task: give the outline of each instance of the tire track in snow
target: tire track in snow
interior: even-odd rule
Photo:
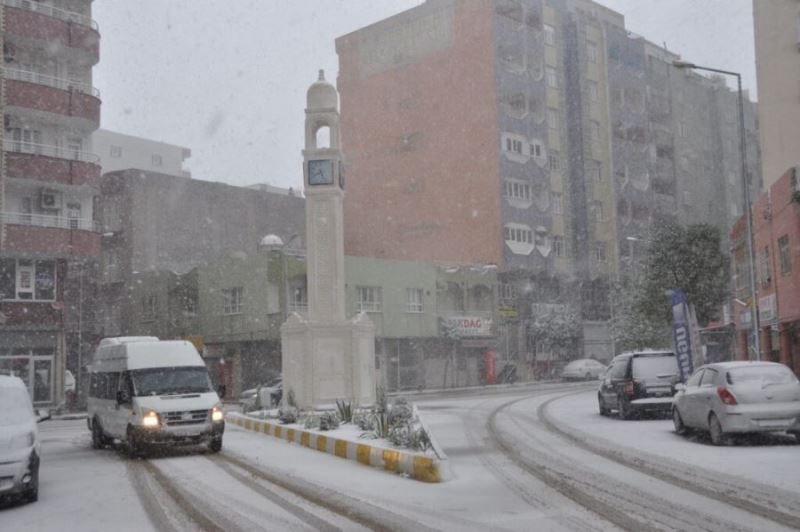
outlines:
[[[491,456],[493,450],[509,458],[507,453],[499,446],[489,430],[487,436],[482,438],[475,428],[483,425],[477,418],[477,409],[493,400],[489,399],[471,408],[462,418],[466,437],[470,445],[474,447],[483,446],[488,452],[478,454],[479,461],[499,480],[524,501],[533,508],[541,511],[547,519],[569,530],[586,531],[595,531],[605,529],[593,523],[589,523],[575,515],[565,515],[561,513],[554,513],[560,510],[550,501],[534,492],[529,485],[514,477],[504,466]],[[554,392],[558,392],[560,387],[548,387],[547,389],[537,390],[518,400],[527,399]],[[524,474],[530,474],[526,469],[522,468]],[[571,390],[574,386],[563,386]],[[519,466],[515,461],[511,460],[512,464]]]
[[[522,433],[526,434],[526,442],[536,443],[524,449],[524,455],[533,456],[540,467],[562,481],[567,488],[588,494],[598,503],[622,512],[626,517],[640,523],[627,529],[644,530],[664,530],[743,531],[754,530],[751,528],[743,528],[731,521],[727,521],[667,499],[656,493],[647,492],[627,482],[618,480],[608,473],[600,473],[579,465],[569,458],[563,455],[559,448],[543,440],[532,427],[543,425],[528,415],[508,412],[509,419]],[[514,449],[522,457],[523,453]]]
[[[377,531],[431,531],[436,530],[421,523],[366,501],[351,497],[339,491],[335,491],[312,483],[303,479],[286,475],[278,471],[269,470],[262,465],[256,465],[249,462],[245,458],[228,453],[217,455],[212,459],[224,461],[240,468],[258,478],[267,481],[316,505],[367,528]]]
[[[537,408],[538,417],[544,427],[580,447],[588,451],[678,487],[738,508],[790,528],[800,529],[800,505],[795,494],[747,480],[733,477],[726,478],[722,476],[695,466],[690,469],[677,463],[630,448],[619,449],[621,447],[608,441],[608,445],[600,444],[598,440],[579,430],[554,421],[547,411],[552,402],[582,392],[573,392],[549,399]],[[782,508],[776,504],[776,497]]]

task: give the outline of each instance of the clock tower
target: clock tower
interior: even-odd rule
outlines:
[[[324,72],[320,70],[318,80],[308,88],[305,115],[305,148],[302,153],[306,204],[306,260],[308,295],[308,316],[292,313],[281,328],[284,399],[291,389],[300,408],[317,408],[332,405],[339,399],[362,405],[372,404],[375,398],[374,326],[365,313],[346,320],[343,230],[344,173],[339,131],[338,92],[324,77]]]
[[[309,319],[313,321],[345,320],[343,222],[343,190],[342,157],[339,138],[338,94],[334,86],[324,80],[324,72],[320,70],[318,80],[308,89],[305,125],[304,174],[306,209],[307,273],[308,285]],[[327,145],[319,145],[328,140]]]

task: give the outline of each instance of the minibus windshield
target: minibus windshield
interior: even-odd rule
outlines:
[[[205,367],[159,367],[131,371],[135,396],[180,394],[185,393],[200,393],[212,391],[212,386],[207,371]]]

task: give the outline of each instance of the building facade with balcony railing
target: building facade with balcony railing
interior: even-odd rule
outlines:
[[[100,126],[100,92],[92,87],[92,68],[99,60],[99,34],[97,24],[91,18],[91,0],[38,1],[2,0],[0,4],[2,27],[3,63],[0,67],[0,105],[4,120],[0,174],[0,373],[12,373],[26,381],[35,405],[59,405],[65,402],[64,377],[66,368],[80,376],[93,340],[93,328],[85,317],[95,315],[85,295],[92,293],[90,275],[100,254],[101,231],[94,219],[95,198],[99,193],[100,166],[98,158],[91,153],[91,134]]]

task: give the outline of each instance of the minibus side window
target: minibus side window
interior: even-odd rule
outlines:
[[[116,392],[118,388],[120,374],[115,372],[106,374],[106,385],[104,399],[116,399]]]
[[[122,404],[130,404],[132,397],[132,385],[130,377],[130,373],[126,371],[121,374],[121,378],[119,380],[119,390],[122,394]]]

